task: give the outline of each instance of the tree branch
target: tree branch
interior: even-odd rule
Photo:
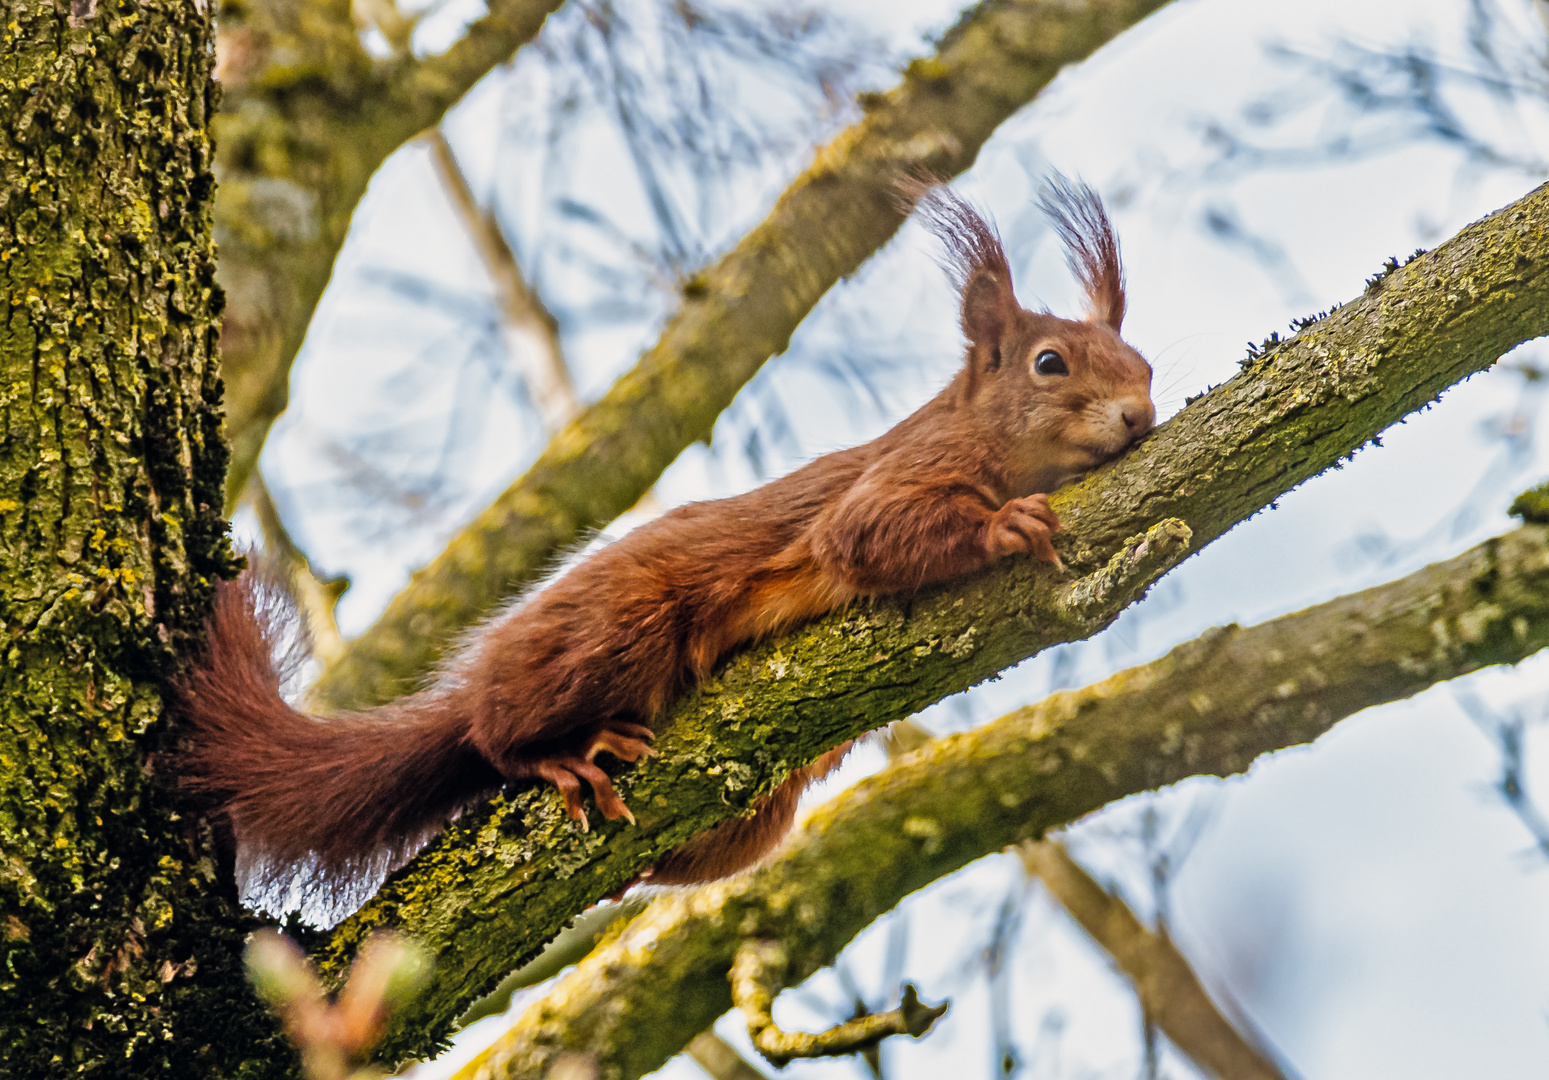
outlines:
[[[424,137],[450,203],[489,273],[512,359],[522,368],[532,401],[549,433],[557,431],[577,415],[581,408],[562,349],[557,321],[528,283],[494,216],[478,205],[452,150],[439,126],[428,129]]]
[[[509,59],[518,48],[535,38],[548,17],[561,6],[562,0],[490,0],[485,15],[471,24],[460,39],[441,53],[415,62],[394,78],[395,97],[421,104],[416,130],[430,126],[470,88],[498,65]]]
[[[1347,456],[1386,427],[1516,345],[1549,329],[1549,190],[1549,185],[1466,229],[1433,252],[1381,278],[1364,296],[1247,362],[1242,372],[1181,412],[1132,452],[1051,500],[1067,526],[1060,545],[1071,576],[1023,559],[911,596],[874,601],[743,652],[671,708],[657,758],[620,772],[617,787],[635,811],[637,826],[612,822],[581,834],[551,791],[526,788],[467,813],[320,946],[322,966],[341,971],[362,935],[380,924],[404,928],[437,954],[436,981],[414,1015],[389,1038],[389,1054],[414,1054],[443,1033],[470,999],[539,948],[573,916],[706,827],[744,810],[785,775],[838,743],[984,680],[1053,644],[1084,638],[1105,627],[1169,567],[1292,488]],[[1017,791],[1001,784],[977,784],[977,790]],[[1136,790],[1166,782],[1165,771]]]
[[[777,940],[744,940],[734,958],[730,974],[733,1002],[743,1014],[755,1047],[774,1067],[782,1068],[792,1060],[851,1055],[870,1048],[889,1036],[907,1034],[918,1039],[949,1009],[945,1003],[928,1007],[921,1002],[913,985],[905,985],[898,1009],[864,1015],[841,1023],[821,1033],[787,1032],[778,1027],[772,1016],[773,1001],[784,986],[784,974],[790,958],[784,944]]]
[[[694,1038],[685,1049],[685,1053],[708,1074],[715,1080],[764,1080],[764,1076],[744,1060],[734,1047],[721,1038],[712,1030],[707,1030]]]
[[[386,59],[374,59],[362,48],[348,1],[263,0],[250,4],[227,4],[221,14],[219,73],[225,93],[216,128],[221,184],[215,207],[221,254],[220,277],[228,299],[222,336],[223,369],[226,385],[226,432],[233,448],[226,493],[229,506],[241,495],[270,428],[287,404],[289,371],[348,230],[350,219],[373,174],[392,152],[440,118],[476,82],[534,37],[561,0],[496,0],[447,52],[421,60],[401,51]]]
[[[1121,798],[1196,776],[1242,773],[1260,754],[1313,740],[1347,716],[1493,664],[1514,663],[1549,645],[1549,526],[1528,525],[1405,578],[1249,628],[1216,628],[1160,658],[1083,689],[1056,694],[972,731],[937,741],[819,807],[776,860],[760,872],[696,889],[665,893],[528,1009],[458,1080],[496,1080],[537,1075],[566,1048],[594,1054],[613,1077],[631,1080],[659,1067],[732,1005],[729,972],[744,939],[779,939],[789,954],[784,984],[792,987],[833,961],[850,939],[912,892],[986,855],[1041,835]]]
[[[951,176],[968,167],[993,129],[1045,86],[1064,65],[1079,60],[1158,7],[1164,0],[990,0],[972,9],[932,58],[915,60],[899,87],[867,99],[867,115],[818,152],[812,165],[789,186],[767,218],[718,263],[684,284],[684,305],[636,366],[556,437],[538,461],[429,564],[321,678],[313,691],[325,703],[341,708],[383,702],[414,688],[457,634],[546,570],[555,554],[634,505],[686,446],[709,435],[716,418],[769,357],[784,350],[793,331],[826,291],[890,238],[903,220],[894,189],[896,178],[920,167]]]
[[[1232,1026],[1211,1000],[1189,964],[1166,934],[1149,931],[1121,900],[1105,891],[1070,855],[1062,844],[1047,839],[1022,845],[1018,850],[1029,872],[1037,876],[1064,910],[1108,953],[1133,984],[1145,1016],[1167,1036],[1177,1048],[1210,1075],[1225,1080],[1285,1080],[1284,1075]]]

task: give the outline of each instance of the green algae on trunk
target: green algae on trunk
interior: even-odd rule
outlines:
[[[168,0],[31,3],[3,0],[0,9],[0,415],[0,885],[0,1073],[31,1078],[238,1075],[246,1058],[271,1064],[248,1075],[285,1075],[290,1057],[241,979],[240,943],[250,924],[219,875],[208,835],[170,806],[147,771],[147,754],[165,734],[158,685],[199,633],[212,582],[231,568],[220,505],[226,453],[219,435],[218,290],[211,236],[211,32],[206,5]]]

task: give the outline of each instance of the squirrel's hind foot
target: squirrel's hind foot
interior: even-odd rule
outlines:
[[[635,825],[635,817],[614,789],[610,776],[594,763],[596,755],[604,751],[626,762],[633,763],[643,757],[656,755],[647,741],[655,737],[649,726],[619,720],[609,720],[588,736],[577,752],[557,754],[523,766],[522,773],[546,780],[554,784],[562,796],[568,817],[580,823],[584,831],[590,827],[581,799],[582,781],[589,785],[601,813],[607,820],[624,819]]]
[[[579,823],[584,831],[589,829],[589,822],[581,801],[581,780],[589,784],[599,809],[607,820],[622,818],[634,825],[635,821],[632,813],[614,789],[611,780],[604,771],[583,757],[571,755],[554,756],[531,765],[531,774],[554,784],[562,796],[568,816]]]

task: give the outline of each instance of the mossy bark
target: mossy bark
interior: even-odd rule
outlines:
[[[886,242],[904,220],[894,184],[919,168],[947,177],[966,169],[995,128],[1034,96],[1066,65],[1080,60],[1164,4],[1163,0],[987,0],[968,11],[934,56],[914,61],[893,91],[868,97],[866,116],[825,146],[781,197],[767,218],[715,265],[685,283],[682,307],[638,365],[555,437],[539,460],[421,571],[375,623],[327,669],[313,690],[321,701],[345,708],[383,702],[415,688],[451,640],[545,571],[557,553],[636,504],[686,446],[709,436],[717,417],[768,358],[785,350],[793,331],[825,292]]]
[[[792,987],[832,961],[857,933],[912,892],[977,859],[1067,823],[1120,798],[1195,776],[1239,773],[1265,752],[1310,741],[1347,716],[1490,665],[1518,662],[1549,645],[1549,527],[1530,525],[1397,581],[1253,627],[1217,628],[1160,659],[1081,690],[1057,694],[973,731],[933,743],[819,808],[776,861],[753,876],[664,896],[602,945],[536,1003],[485,1054],[457,1074],[456,1080],[494,1080],[541,1075],[556,1056],[570,1049],[596,1055],[605,1080],[632,1080],[660,1066],[733,1004],[728,976],[741,941],[766,937],[781,941],[792,958],[783,982]]]
[[[352,214],[372,175],[389,155],[422,130],[433,125],[476,82],[533,37],[562,0],[498,0],[444,53],[421,60],[402,52],[390,58],[374,58],[363,48],[350,0],[227,0],[221,11],[221,78],[228,92],[218,119],[220,191],[215,210],[222,255],[220,277],[230,299],[222,343],[227,381],[228,432],[233,448],[227,491],[232,502],[241,494],[272,423],[287,405],[290,368],[347,233]]]
[[[0,852],[0,1075],[32,1078],[238,1075],[249,1057],[285,1064],[289,1055],[242,979],[239,950],[249,923],[220,879],[206,835],[169,805],[146,771],[146,753],[164,733],[158,683],[196,639],[214,578],[231,570],[221,511],[225,451],[219,436],[218,291],[211,233],[212,31],[205,7],[180,0],[4,1],[0,13],[0,406]]]
[[[1549,185],[1481,221],[1377,284],[1366,294],[1246,364],[1240,375],[1196,401],[1126,456],[1052,499],[1068,528],[1059,540],[1070,575],[1021,559],[913,596],[864,604],[742,653],[673,707],[655,759],[621,771],[617,783],[638,824],[606,823],[581,834],[548,790],[523,789],[463,816],[317,951],[326,969],[339,971],[367,930],[387,924],[412,933],[439,957],[434,986],[386,1044],[388,1057],[423,1051],[477,995],[555,935],[566,920],[702,829],[743,810],[784,776],[834,745],[993,676],[1052,644],[1085,638],[1103,628],[1168,568],[1306,479],[1334,465],[1392,424],[1521,342],[1549,332]]]

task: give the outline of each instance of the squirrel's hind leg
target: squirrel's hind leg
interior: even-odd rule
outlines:
[[[582,781],[590,786],[599,809],[608,821],[621,818],[635,824],[633,815],[616,791],[609,776],[593,762],[597,754],[605,751],[630,764],[655,753],[647,743],[655,734],[645,725],[610,719],[591,732],[576,750],[552,753],[537,758],[502,765],[502,770],[509,779],[538,778],[554,784],[562,796],[568,816],[587,830],[589,823],[581,801]]]

